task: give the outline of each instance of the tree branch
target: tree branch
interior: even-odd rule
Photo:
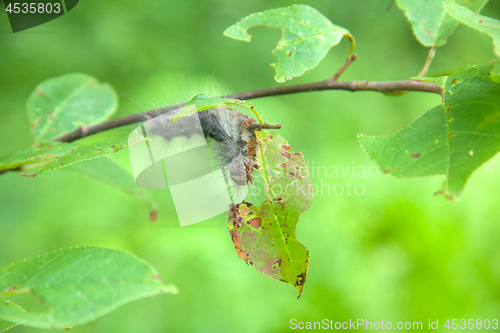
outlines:
[[[317,82],[284,86],[257,90],[221,96],[223,98],[233,98],[243,100],[305,92],[329,90],[345,90],[353,92],[358,91],[372,91],[384,93],[392,93],[398,91],[416,91],[440,94],[444,92],[437,85],[413,80],[401,81],[376,82],[362,81],[335,81],[331,79]],[[70,142],[111,129],[143,121],[147,119],[182,107],[186,104],[179,104],[141,113],[134,114],[111,120],[98,124],[86,127],[81,127],[54,140],[57,141]],[[269,124],[265,124],[264,128],[276,128],[277,125]]]
[[[243,100],[305,92],[329,90],[345,90],[353,92],[358,91],[372,91],[384,93],[393,93],[399,91],[413,91],[439,94],[443,95],[443,89],[436,85],[415,80],[399,81],[378,82],[360,81],[336,81],[332,79],[317,82],[284,86],[251,91],[222,96],[222,98],[233,98]],[[183,107],[186,104],[178,104],[141,113],[134,114],[111,120],[98,124],[86,127],[81,127],[54,140],[56,141],[65,142],[72,142],[85,137],[111,129],[139,122],[141,122],[167,112]],[[259,123],[253,123],[249,125],[259,129],[279,129],[282,125],[264,123],[262,127]],[[337,73],[341,74],[355,58],[350,57],[342,67]],[[23,165],[12,169],[0,170],[0,175],[10,171],[20,171],[24,170]]]

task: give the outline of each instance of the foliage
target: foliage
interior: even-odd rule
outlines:
[[[448,37],[459,23],[449,15],[447,13],[442,0],[424,0],[420,1],[410,0],[397,0],[398,4],[405,14],[411,23],[416,37],[424,46],[431,47],[438,47],[445,44]],[[459,3],[464,5],[476,12],[480,11],[484,5],[489,1],[487,0],[460,0]]]
[[[497,56],[500,56],[500,21],[495,19],[480,15],[470,10],[465,7],[458,4],[454,1],[449,1],[444,3],[446,9],[450,14],[454,18],[467,25],[491,36],[493,39],[494,48]]]
[[[64,329],[93,320],[111,311],[119,306],[137,299],[165,293],[177,293],[176,289],[173,285],[164,286],[157,271],[140,259],[126,252],[100,247],[78,247],[58,251],[13,264],[0,271],[0,296],[16,295],[26,293],[30,293],[40,301],[47,309],[39,312],[28,312],[10,301],[0,303],[0,323],[20,324],[39,328]]]
[[[85,74],[74,73],[47,80],[38,85],[27,100],[27,112],[30,120],[32,132],[36,144],[43,141],[50,141],[82,126],[87,126],[101,122],[107,119],[116,112],[118,105],[118,98],[113,88],[106,84],[101,84],[94,78]]]
[[[246,31],[251,27],[257,25],[264,25],[282,29],[282,37],[277,46],[272,53],[277,57],[277,63],[270,65],[275,68],[276,72],[275,78],[277,82],[284,82],[298,76],[315,67],[324,57],[332,46],[336,46],[345,35],[351,39],[351,54],[354,49],[354,40],[348,30],[333,24],[323,15],[312,7],[304,5],[293,5],[288,7],[273,9],[249,15],[225,30],[224,35],[236,39],[249,42],[251,37]]]
[[[378,137],[359,135],[360,142],[369,155],[381,166],[384,172],[399,177],[409,177],[435,175],[446,175],[446,180],[440,193],[451,199],[458,198],[472,172],[481,165],[496,155],[500,150],[500,143],[498,135],[500,128],[500,121],[497,116],[500,109],[500,83],[496,83],[491,80],[491,74],[494,64],[490,63],[482,66],[469,66],[457,71],[446,78],[445,90],[443,103],[426,112],[411,125],[393,134]]]
[[[262,273],[274,279],[291,284],[298,288],[300,297],[305,281],[309,265],[309,252],[295,239],[295,228],[300,214],[308,208],[314,197],[312,192],[311,181],[302,154],[293,152],[290,145],[281,137],[275,133],[268,131],[263,131],[258,134],[261,147],[261,154],[258,159],[262,177],[266,185],[268,199],[259,207],[255,207],[251,203],[245,202],[233,206],[230,211],[228,223],[231,237],[240,258],[249,263]]]
[[[379,137],[360,135],[359,140],[365,150],[386,173],[398,177],[444,175],[446,179],[440,193],[451,199],[458,199],[472,173],[500,151],[498,114],[500,107],[500,89],[498,75],[491,73],[495,63],[468,66],[437,77],[419,77],[420,81],[435,83],[444,90],[442,103],[429,110],[409,126],[395,133]],[[90,321],[129,301],[166,292],[175,293],[175,287],[163,285],[155,269],[128,253],[96,247],[86,247],[63,250],[9,266],[0,272],[0,298],[20,293],[31,293],[50,309],[41,313],[26,312],[10,301],[0,305],[0,332],[18,323],[39,328],[64,328]],[[108,157],[127,147],[127,136],[119,136],[88,143],[85,139],[67,143],[56,141],[63,135],[76,130],[85,131],[87,127],[110,119],[118,107],[118,98],[114,88],[88,75],[75,73],[46,80],[36,87],[28,99],[26,108],[34,141],[33,147],[0,156],[0,172],[36,170],[30,177],[62,168],[121,190],[146,203],[150,210],[150,220],[156,220],[155,202],[137,189],[130,174]],[[228,223],[232,241],[239,257],[269,277],[292,284],[302,292],[309,266],[309,252],[294,238],[299,214],[308,209],[313,198],[311,180],[301,153],[294,153],[284,139],[272,132],[260,132],[258,160],[261,175],[266,184],[267,200],[259,206],[246,202],[232,206]],[[332,23],[316,9],[301,4],[252,14],[226,29],[223,35],[250,42],[249,28],[259,24],[282,29],[282,38],[272,53],[277,57],[275,79],[279,83],[295,78],[316,67],[332,47],[339,44],[344,35],[351,41],[350,55],[354,49],[354,39],[348,30]],[[443,3],[439,0],[398,0],[398,4],[407,17],[419,42],[434,49],[445,44],[448,37],[460,22],[492,36],[498,56],[498,20],[477,14],[488,0],[459,1]],[[219,106],[240,110],[245,107],[256,113],[254,104],[245,101],[211,96],[199,92],[172,121],[192,113]],[[305,191],[291,192],[298,183]]]

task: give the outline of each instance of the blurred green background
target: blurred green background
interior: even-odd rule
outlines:
[[[0,267],[56,249],[79,245],[101,245],[127,250],[147,260],[158,269],[166,283],[174,283],[181,290],[178,296],[165,295],[133,302],[89,324],[73,328],[73,332],[241,332],[288,331],[290,319],[305,321],[364,319],[374,322],[422,321],[426,328],[430,319],[444,324],[447,318],[500,319],[500,214],[499,209],[500,161],[497,157],[473,174],[459,202],[453,203],[432,194],[441,188],[442,177],[397,180],[372,169],[371,177],[326,177],[314,174],[312,183],[345,186],[346,182],[364,187],[364,195],[350,195],[318,194],[307,212],[302,214],[297,227],[297,238],[310,252],[310,269],[301,299],[292,286],[265,277],[237,257],[223,217],[180,229],[169,191],[149,191],[159,204],[158,222],[150,224],[146,205],[114,189],[59,169],[31,179],[12,173],[0,176]],[[81,1],[71,12],[42,26],[12,34],[5,12],[0,14],[0,154],[30,146],[32,142],[24,102],[37,84],[49,78],[72,72],[87,73],[115,87],[121,97],[118,116],[144,111],[157,106],[165,106],[200,93],[196,87],[217,80],[234,92],[277,86],[271,64],[276,60],[271,53],[282,32],[261,26],[249,30],[255,36],[250,44],[222,37],[224,29],[250,13],[292,4],[286,1],[121,1]],[[282,123],[279,133],[304,155],[310,166],[367,167],[375,165],[360,148],[355,135],[359,132],[380,136],[398,130],[441,101],[439,96],[413,92],[396,98],[370,92],[325,91],[253,100],[265,121]],[[349,29],[356,39],[358,59],[344,74],[341,80],[403,80],[419,73],[428,52],[418,44],[405,17],[395,4],[387,11],[389,0],[303,1],[319,10],[334,23]],[[495,57],[490,37],[461,25],[439,50],[430,69],[431,74],[489,61]],[[327,55],[318,67],[292,82],[314,82],[331,76],[342,64],[350,46],[344,41]],[[492,0],[481,13],[500,19],[500,1]],[[113,157],[130,170],[127,151],[122,151]],[[11,332],[36,332],[33,328],[16,327]]]

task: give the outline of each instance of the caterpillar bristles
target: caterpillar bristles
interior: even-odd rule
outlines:
[[[253,184],[252,170],[258,168],[255,161],[256,153],[258,145],[255,132],[260,128],[251,125],[255,123],[255,120],[233,110],[221,107],[197,112],[205,139],[212,139],[217,144],[210,144],[214,161],[216,165],[221,167],[228,166],[227,170],[230,178],[233,183],[239,186],[246,186],[249,182]],[[169,122],[172,116],[167,116],[156,117],[150,120],[151,128],[152,133],[161,137],[167,142],[176,137],[184,136],[189,138],[194,131],[190,127],[192,123],[185,118],[179,120],[180,124],[174,127],[169,127]],[[181,124],[186,119],[185,125]]]

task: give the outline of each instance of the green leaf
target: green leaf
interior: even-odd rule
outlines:
[[[210,109],[216,107],[223,107],[236,110],[240,107],[247,108],[253,110],[255,106],[251,103],[243,101],[236,99],[227,98],[213,97],[203,94],[199,94],[194,97],[176,114],[171,118],[170,123],[174,122],[198,112]]]
[[[29,97],[27,103],[27,111],[31,126],[32,133],[36,143],[53,140],[82,126],[89,126],[106,120],[117,110],[118,98],[113,88],[107,84],[100,83],[94,78],[85,74],[76,73],[65,75],[47,80],[38,85]]]
[[[30,293],[46,306],[47,310],[39,312],[26,312],[21,308],[10,302],[0,303],[0,320],[17,323],[37,328],[58,329],[67,328],[94,320],[131,301],[164,293],[176,293],[176,287],[171,285],[167,286],[163,285],[161,278],[155,269],[140,259],[126,252],[102,247],[77,247],[57,251],[28,260],[13,264],[0,271],[0,297],[6,297],[18,294]]]
[[[156,221],[157,212],[156,205],[147,193],[140,190],[132,176],[119,165],[109,158],[105,157],[87,162],[71,165],[64,169],[68,171],[88,178],[97,182],[106,184],[124,192],[133,197],[144,202],[148,207],[150,211],[150,221]]]
[[[493,38],[493,43],[495,52],[497,56],[500,56],[500,21],[492,18],[480,15],[453,1],[449,1],[444,3],[446,9],[451,16],[456,19],[462,23],[489,35]]]
[[[474,170],[493,157],[500,151],[500,84],[491,80],[491,73],[494,63],[478,66],[469,66],[461,69],[450,75],[446,81],[445,87],[444,102],[428,111],[409,126],[395,133],[381,137],[359,135],[359,141],[370,157],[374,159],[384,172],[399,177],[411,177],[433,175],[445,175],[446,179],[439,193],[451,199],[458,199],[468,179]]]
[[[0,170],[9,169],[13,169],[20,166],[28,164],[33,164],[54,161],[59,157],[68,153],[77,146],[72,144],[58,142],[44,143],[40,146],[35,148],[30,148],[19,151],[13,152],[0,156]]]
[[[270,131],[258,132],[261,150],[261,157],[257,160],[270,197],[260,207],[256,207],[246,202],[231,207],[228,224],[231,236],[239,257],[267,276],[293,285],[299,289],[299,297],[305,282],[309,264],[309,252],[295,239],[295,230],[299,215],[308,208],[314,197],[312,190],[311,181],[302,154],[293,152],[283,138]]]
[[[94,142],[86,138],[73,143],[52,142],[43,144],[39,147],[26,149],[21,151],[9,153],[0,157],[0,170],[7,169],[12,169],[27,164],[42,163],[46,162],[44,167],[37,173],[29,176],[35,176],[42,173],[64,167],[87,160],[95,159],[107,156],[116,153],[129,145],[128,136],[128,132],[125,137],[123,134],[113,136],[111,140]]]
[[[58,169],[72,164],[87,160],[100,158],[117,152],[128,146],[128,138],[122,138],[120,139],[93,143],[93,144],[78,146],[70,152],[60,157],[52,163],[39,171],[38,174],[41,174],[45,172]]]
[[[225,36],[249,42],[252,36],[246,32],[251,26],[263,25],[282,29],[282,37],[272,52],[277,58],[277,63],[271,65],[276,69],[275,80],[280,83],[303,74],[317,65],[332,47],[338,44],[344,35],[351,40],[351,54],[354,49],[354,40],[349,31],[342,27],[332,24],[325,16],[315,9],[306,5],[293,5],[288,7],[272,9],[252,14],[244,18],[224,31]]]
[[[404,12],[407,18],[411,24],[415,35],[420,42],[425,46],[430,47],[438,47],[445,44],[448,36],[451,34],[458,24],[458,22],[450,16],[444,8],[442,0],[397,0],[399,6]],[[457,0],[457,2],[476,12],[480,11],[489,0]]]
[[[0,332],[3,332],[11,328],[16,326],[18,324],[9,322],[5,321],[1,321],[0,319]]]

